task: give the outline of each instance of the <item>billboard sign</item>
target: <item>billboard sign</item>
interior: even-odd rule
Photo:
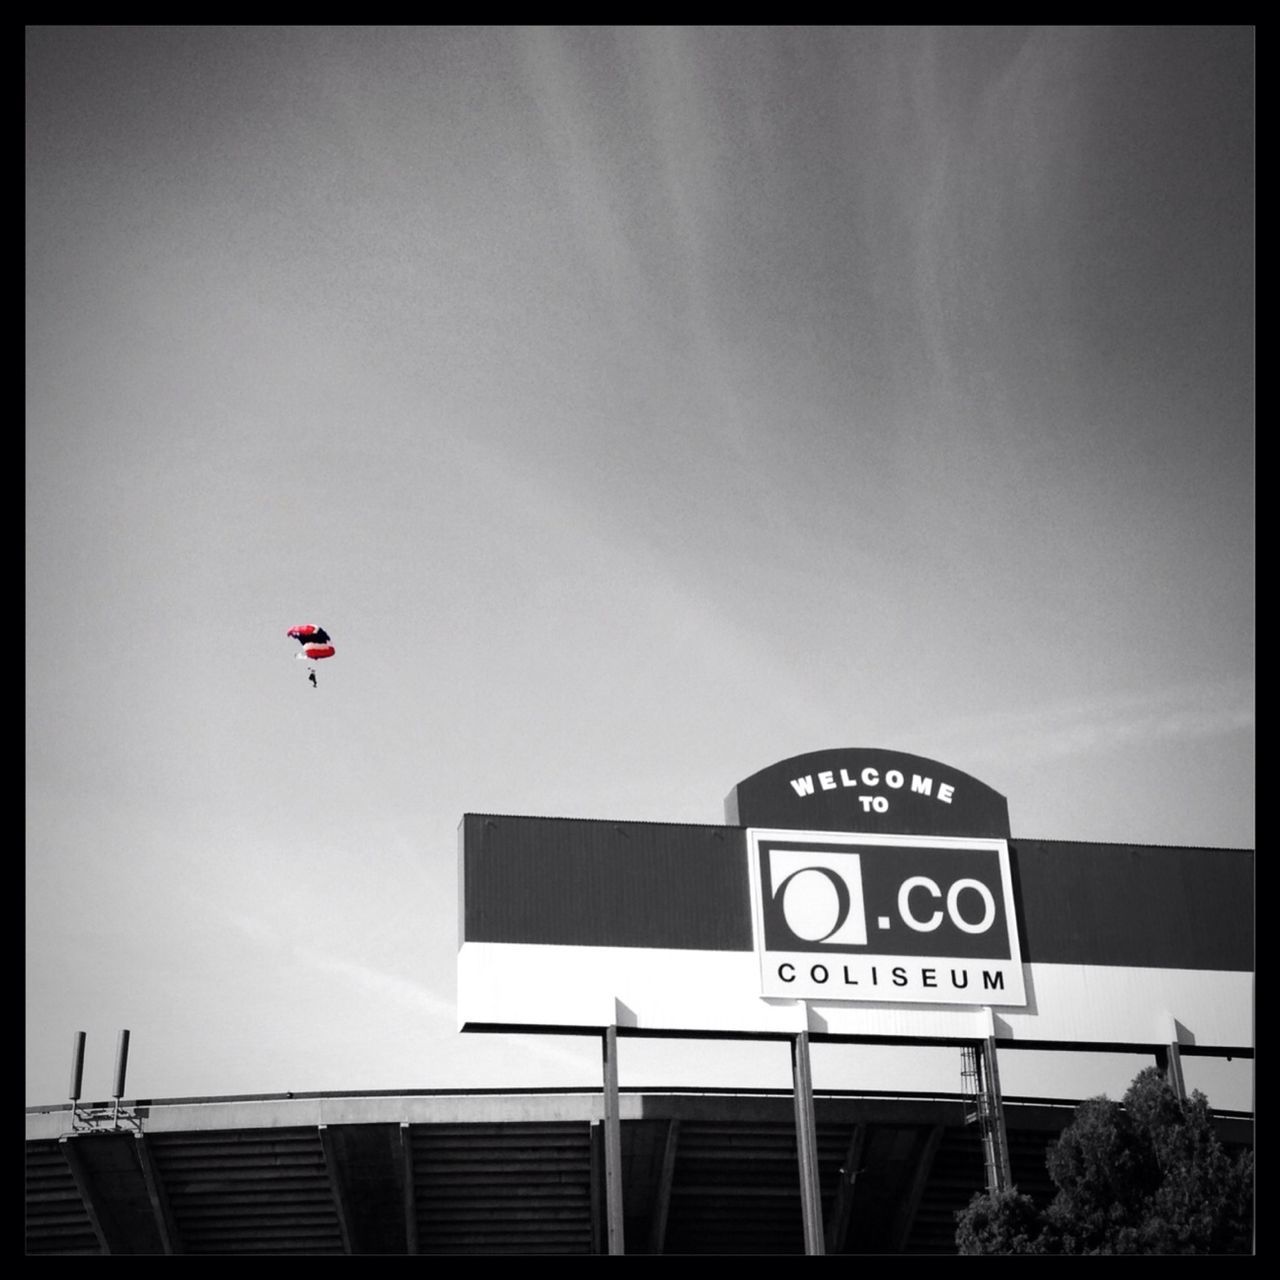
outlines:
[[[986,1037],[1025,1044],[1166,1045],[1173,1025],[1182,1044],[1231,1050],[1253,1044],[1253,851],[1021,839],[1010,835],[1007,800],[991,787],[946,763],[880,748],[837,748],[789,758],[757,772],[729,792],[725,826],[467,813],[459,827],[459,1025],[478,1030],[626,1027],[638,1032],[746,1035],[788,1033],[800,1024],[816,1035],[938,1040]]]
[[[826,833],[798,830],[750,829],[746,832],[761,996],[778,998],[900,1003],[1023,1006],[1026,1002],[1007,843],[1000,839]]]

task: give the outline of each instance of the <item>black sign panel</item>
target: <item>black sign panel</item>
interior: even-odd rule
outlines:
[[[809,753],[774,764],[739,783],[726,799],[726,820],[733,825],[819,831],[849,831],[912,835],[1010,837],[1006,797],[953,766],[906,753],[870,748],[845,748]]]
[[[993,844],[959,849],[870,844],[846,836],[841,845],[760,832],[755,843],[761,859],[763,938],[765,947],[816,952],[886,952],[901,955],[937,955],[1010,959],[1015,935],[1004,909],[1006,871],[1002,845]],[[792,921],[813,916],[818,924],[800,928]],[[808,899],[819,899],[813,906],[802,897],[808,880]],[[800,911],[789,904],[801,896]]]

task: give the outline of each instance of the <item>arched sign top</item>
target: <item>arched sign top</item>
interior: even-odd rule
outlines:
[[[725,799],[726,822],[738,826],[911,835],[1010,837],[1007,798],[986,784],[953,766],[912,754],[876,748],[838,748],[807,753],[773,764],[737,784]]]

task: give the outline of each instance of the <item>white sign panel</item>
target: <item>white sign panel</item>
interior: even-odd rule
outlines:
[[[746,833],[761,996],[802,1000],[946,1004],[1020,1007],[1027,1004],[1006,841],[1002,839],[814,832],[751,828]]]

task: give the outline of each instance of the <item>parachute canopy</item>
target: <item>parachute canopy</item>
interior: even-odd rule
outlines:
[[[313,660],[335,656],[335,649],[328,634],[324,629],[313,624],[303,624],[289,629],[286,634],[298,640],[303,650],[297,657]]]

